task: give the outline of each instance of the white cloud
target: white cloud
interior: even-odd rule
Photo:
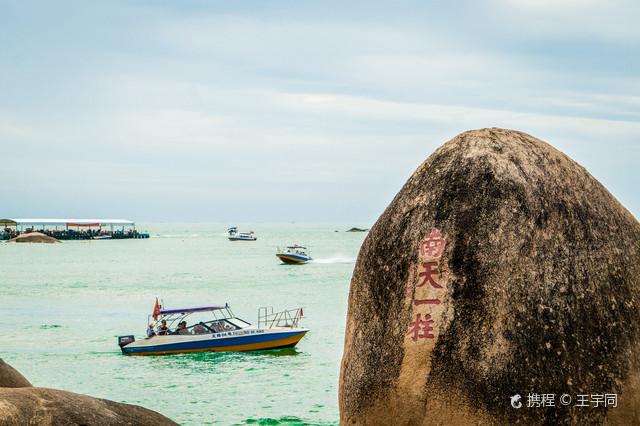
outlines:
[[[16,118],[12,117],[7,113],[0,110],[0,147],[5,149],[9,148],[9,144],[15,145],[18,142],[41,137],[37,129],[32,126],[19,122]]]
[[[561,131],[579,133],[585,132],[594,135],[613,135],[619,137],[640,137],[640,122],[634,121],[614,120],[573,116],[561,116],[553,114],[544,114],[520,112],[516,111],[455,105],[389,101],[364,97],[327,94],[294,93],[281,95],[281,103],[290,109],[313,114],[328,114],[341,117],[365,118],[375,121],[390,121],[436,123],[447,126],[466,126],[483,125],[489,127],[500,124],[516,127],[550,127]]]
[[[555,37],[561,36],[573,39],[587,40],[592,39],[630,44],[636,43],[640,38],[640,27],[636,24],[640,18],[640,4],[634,0],[496,0],[495,4],[497,8],[492,9],[502,20],[506,24],[519,29],[522,36]]]

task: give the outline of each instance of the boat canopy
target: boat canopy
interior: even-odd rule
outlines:
[[[160,311],[160,315],[184,314],[188,313],[201,312],[220,310],[228,308],[228,304],[223,305],[219,305],[203,307],[198,307],[178,309],[162,310]]]
[[[289,249],[297,249],[295,248],[303,249],[307,249],[306,247],[295,244],[294,245],[288,246],[286,247]]]
[[[121,219],[82,219],[72,218],[68,219],[60,218],[49,219],[35,218],[17,218],[15,219],[0,219],[0,226],[24,226],[33,225],[56,226],[108,226],[112,225],[125,226],[133,226],[136,224],[133,221]]]

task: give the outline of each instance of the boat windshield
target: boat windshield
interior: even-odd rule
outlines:
[[[239,318],[230,318],[226,320],[226,321],[230,323],[239,329],[241,328],[245,328],[251,325],[251,324]]]
[[[295,244],[293,245],[283,247],[279,247],[277,248],[277,252],[286,253],[293,253],[306,254],[307,250],[307,248],[306,247]]]
[[[287,249],[301,249],[306,250],[306,247],[298,245],[293,245],[291,246],[287,246]]]
[[[227,304],[223,307],[212,307],[212,309],[196,308],[171,310],[163,311],[161,313],[156,321],[150,321],[149,324],[155,334],[200,334],[217,333],[236,330],[243,328],[249,327],[251,324],[235,316]],[[162,322],[165,321],[166,326],[166,330],[162,329]]]

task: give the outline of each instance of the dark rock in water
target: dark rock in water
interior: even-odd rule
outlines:
[[[438,149],[414,173],[371,230],[360,251],[351,284],[345,344],[340,381],[341,424],[640,424],[640,224],[611,194],[582,167],[551,146],[524,133],[496,128],[464,132]],[[527,407],[542,402],[542,394],[547,394],[546,407]]]
[[[104,399],[100,399],[65,391],[45,388],[34,387],[15,370],[5,363],[0,364],[0,385],[16,382],[16,374],[25,382],[22,386],[0,387],[0,425],[88,425],[95,426],[144,425],[153,426],[176,425],[176,423],[158,413],[139,406],[118,403]]]
[[[60,243],[61,241],[55,238],[39,232],[31,232],[27,233],[24,233],[17,236],[7,241],[7,242],[26,243]]]
[[[32,387],[31,383],[20,373],[8,364],[1,359],[0,360],[0,388],[4,387],[9,388]]]
[[[364,232],[368,231],[368,229],[362,228],[353,227],[348,230],[344,232]]]

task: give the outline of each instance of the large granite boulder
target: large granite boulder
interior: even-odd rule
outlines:
[[[110,426],[141,425],[155,426],[176,425],[176,423],[158,413],[142,407],[100,399],[66,391],[34,387],[19,373],[9,365],[0,360],[0,425],[33,425],[38,426],[73,425]]]
[[[417,169],[368,234],[360,252],[351,283],[345,343],[340,380],[341,424],[640,424],[640,224],[594,177],[564,154],[536,138],[520,132],[495,128],[464,132],[438,149]]]

